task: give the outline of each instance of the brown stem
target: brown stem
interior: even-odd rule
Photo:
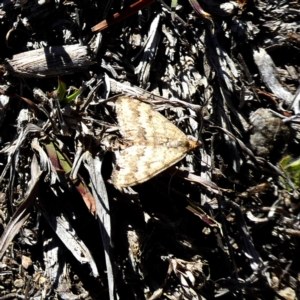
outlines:
[[[157,0],[139,0],[128,7],[115,14],[111,17],[99,23],[93,27],[92,26],[92,31],[94,32],[101,31],[114,24],[123,20],[144,8],[155,2]]]

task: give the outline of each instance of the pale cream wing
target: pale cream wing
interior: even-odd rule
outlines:
[[[165,140],[171,140],[176,138],[178,140],[186,140],[186,135],[179,129],[162,115],[156,111],[149,105],[143,102],[127,97],[119,97],[116,103],[116,112],[120,129],[120,132],[125,139],[134,140],[145,140],[150,142],[158,138],[164,137]]]
[[[139,145],[129,147],[119,152],[116,157],[116,165],[112,175],[112,181],[115,186],[122,187],[129,187],[143,182],[153,177],[171,166],[182,159],[186,155],[187,151],[186,147],[171,148],[167,148],[163,146],[158,146],[154,147],[148,146],[137,146]]]

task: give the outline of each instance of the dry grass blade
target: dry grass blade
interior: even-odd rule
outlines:
[[[124,94],[133,98],[140,98],[154,103],[161,104],[176,106],[180,106],[187,107],[193,110],[198,114],[201,110],[201,106],[199,105],[180,100],[175,98],[169,99],[163,97],[149,92],[147,90],[143,89],[138,86],[130,84],[125,84],[121,82],[119,82],[111,78],[108,78],[110,86],[112,92],[118,94]],[[121,95],[111,98],[114,99],[120,96]]]
[[[136,68],[135,70],[135,74],[138,74],[139,80],[142,86],[146,88],[148,81],[150,75],[150,71],[151,65],[155,57],[157,50],[158,43],[160,38],[160,33],[159,35],[158,27],[160,19],[160,15],[157,15],[151,24],[148,35],[147,40],[147,41],[144,46],[143,56],[139,64]]]
[[[113,259],[111,251],[111,223],[110,214],[109,201],[105,185],[102,176],[101,172],[102,162],[103,158],[93,157],[91,153],[87,152],[84,154],[84,158],[83,162],[85,166],[89,173],[92,185],[92,190],[94,198],[96,199],[97,217],[102,236],[102,240],[105,251],[105,258],[107,270],[109,290],[110,299],[114,299],[114,292],[115,286],[113,270]]]
[[[1,259],[8,247],[10,242],[12,241],[16,234],[18,234],[20,229],[29,216],[38,191],[38,186],[39,180],[42,174],[42,172],[38,165],[38,162],[35,155],[31,164],[32,173],[31,171],[32,176],[31,180],[25,195],[23,201],[14,214],[11,219],[4,231],[0,239],[0,257]]]
[[[4,168],[0,177],[0,183],[1,183],[5,176],[8,170],[13,164],[17,165],[19,157],[19,152],[20,148],[23,144],[30,133],[38,133],[42,131],[43,130],[39,127],[33,124],[29,124],[24,128],[20,128],[20,133],[18,138],[12,142],[12,144],[7,147],[6,147],[0,151],[0,153],[8,153],[8,157],[7,162]],[[15,172],[15,168],[11,168],[10,181],[10,186],[12,187],[14,182]],[[10,190],[10,199],[12,196],[12,194]]]
[[[274,95],[276,95],[278,98],[283,99],[286,104],[289,105],[292,103],[293,96],[289,91],[285,89],[279,81],[278,78],[279,77],[276,71],[276,67],[272,59],[264,49],[260,48],[257,50],[259,51],[255,50],[253,52],[253,56],[256,64],[261,74],[263,80],[266,85]]]
[[[81,264],[89,264],[92,271],[93,276],[95,277],[99,276],[98,270],[95,262],[89,250],[82,240],[80,239],[69,220],[68,214],[62,211],[62,208],[59,204],[57,199],[53,199],[50,204],[47,200],[41,201],[40,202],[44,216],[56,234],[64,244]]]
[[[59,182],[59,178],[54,166],[42,147],[41,147],[37,138],[34,138],[32,141],[31,145],[32,149],[38,153],[39,157],[39,162],[41,170],[46,171],[47,171],[46,178],[50,181],[50,185],[54,185],[58,180]]]
[[[198,183],[202,185],[212,192],[216,194],[220,194],[220,193],[225,190],[219,187],[213,182],[209,180],[200,177],[200,176],[190,173],[186,173],[188,172],[178,170],[178,175],[192,182]]]
[[[45,147],[48,154],[51,162],[51,166],[56,166],[58,170],[64,171],[63,176],[70,173],[72,169],[72,164],[66,153],[64,151],[60,150],[58,146],[53,142],[45,143]],[[82,197],[88,209],[91,213],[95,213],[96,208],[95,200],[83,178],[80,174],[76,174],[76,178],[71,178],[73,184],[76,189]]]

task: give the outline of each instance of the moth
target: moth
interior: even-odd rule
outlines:
[[[136,185],[146,181],[183,159],[188,152],[200,146],[199,142],[188,137],[179,129],[162,115],[153,109],[150,105],[138,100],[121,96],[116,101],[116,113],[120,132],[123,138],[125,148],[116,153],[116,164],[112,174],[112,182],[115,186],[122,187],[127,187]]]

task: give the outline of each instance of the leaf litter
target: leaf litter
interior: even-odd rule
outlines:
[[[0,7],[2,40],[0,70],[1,176],[0,219],[2,224],[0,243],[1,270],[0,299],[16,298],[41,299],[55,298],[68,299],[201,299],[220,297],[227,299],[296,299],[300,292],[299,275],[299,127],[299,64],[296,58],[299,51],[299,4],[295,1],[178,1],[177,5],[161,1],[125,1],[122,8],[116,0],[98,2],[70,1],[51,3],[2,1]],[[119,187],[112,184],[111,175],[118,162],[115,157],[126,145],[116,110],[116,102],[120,95],[148,103],[187,136],[193,136],[201,145],[165,171],[134,187]],[[104,31],[90,30],[107,17]],[[130,117],[123,116],[132,128],[141,124]]]

